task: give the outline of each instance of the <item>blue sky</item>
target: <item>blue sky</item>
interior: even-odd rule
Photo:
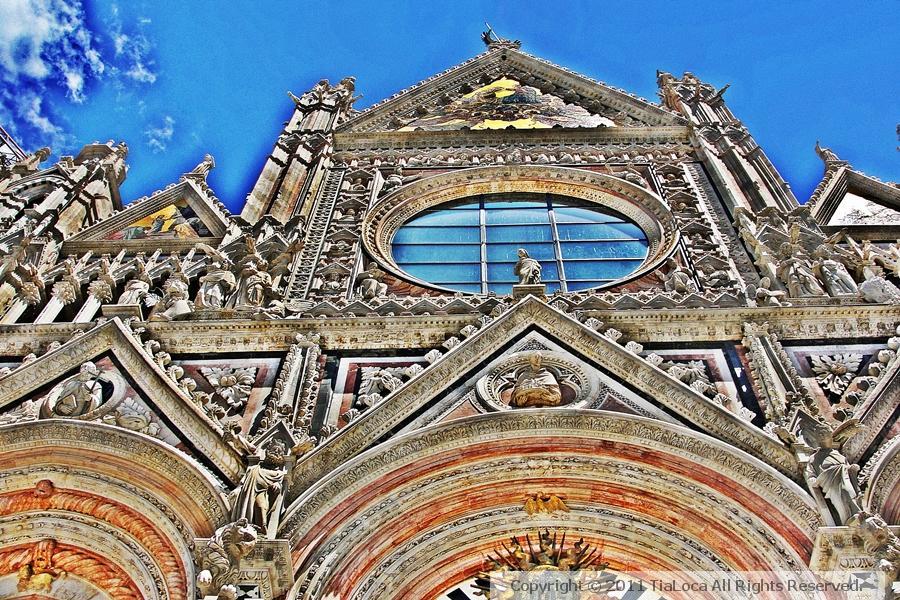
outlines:
[[[717,86],[732,83],[725,97],[735,114],[742,119],[801,199],[805,201],[822,175],[822,164],[812,150],[817,138],[862,171],[886,180],[900,180],[900,155],[896,130],[900,115],[900,1],[838,2],[476,2],[418,2],[155,1],[87,2],[52,0],[0,0],[0,121],[29,151],[50,144],[55,155],[76,153],[83,143],[113,139],[128,142],[130,171],[122,193],[127,201],[161,188],[200,161],[208,151],[218,163],[209,180],[220,199],[238,212],[292,107],[285,90],[301,93],[320,79],[356,75],[360,109],[484,50],[479,35],[486,19],[502,36],[521,39],[525,51],[656,101],[655,69],[681,74],[686,69]]]

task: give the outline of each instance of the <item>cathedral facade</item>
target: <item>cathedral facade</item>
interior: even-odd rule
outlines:
[[[27,156],[3,131],[0,169],[0,598],[294,600],[535,598],[500,580],[520,574],[590,572],[610,584],[602,598],[735,598],[733,591],[696,591],[711,574],[767,573],[773,588],[796,579],[843,585],[863,598],[890,598],[900,563],[900,359],[900,188],[867,176],[821,145],[824,179],[803,205],[714,86],[691,74],[658,73],[660,101],[654,103],[538,58],[488,31],[484,53],[358,112],[353,78],[319,84],[290,100],[293,110],[240,214],[231,214],[207,184],[212,157],[153,195],[125,203],[118,193],[126,172],[126,144],[94,143],[49,165],[47,148]],[[672,587],[639,586],[660,573],[670,574]]]

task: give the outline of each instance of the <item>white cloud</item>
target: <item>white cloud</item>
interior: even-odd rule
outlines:
[[[124,27],[118,5],[110,7],[112,17],[103,21],[104,31],[93,31],[89,28],[81,0],[0,0],[0,122],[27,147],[50,144],[62,151],[61,141],[71,142],[58,113],[47,100],[63,93],[73,103],[85,102],[90,83],[105,79],[122,88],[153,84],[158,76],[151,56],[152,45],[142,31],[150,21],[144,17],[137,17],[132,25]],[[107,36],[112,46],[104,53]]]
[[[150,126],[143,132],[147,138],[147,145],[156,153],[165,151],[175,132],[174,126],[176,121],[170,116],[166,115],[159,126]]]
[[[157,75],[141,62],[136,62],[125,74],[132,79],[139,82],[151,84],[156,81]]]
[[[124,76],[141,83],[153,84],[156,80],[158,75],[154,72],[152,61],[149,57],[152,46],[143,32],[144,27],[150,24],[151,20],[144,17],[137,18],[137,28],[126,32],[120,16],[120,11],[117,3],[110,6],[112,16],[109,21],[110,33],[116,57],[122,63],[121,68]]]
[[[34,94],[23,98],[20,104],[21,115],[30,123],[36,127],[42,132],[49,135],[54,136],[62,134],[62,129],[58,126],[52,123],[44,114],[42,108],[42,99]]]
[[[82,74],[76,71],[64,71],[67,89],[68,89],[70,98],[74,101],[80,103],[84,101],[85,97],[83,93],[84,82],[84,78]]]

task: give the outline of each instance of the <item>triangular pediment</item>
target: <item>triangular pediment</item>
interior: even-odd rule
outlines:
[[[202,464],[218,478],[234,482],[243,470],[242,458],[223,439],[215,425],[162,368],[145,351],[131,332],[116,318],[17,368],[0,380],[0,427],[50,419],[85,421],[147,437],[175,448]]]
[[[819,224],[827,229],[844,229],[864,235],[870,239],[880,239],[879,230],[883,230],[883,239],[897,239],[897,230],[900,226],[900,188],[875,179],[852,169],[844,163],[827,170],[825,176],[810,201],[811,212]]]
[[[337,129],[342,133],[405,131],[442,131],[449,130],[643,127],[682,125],[683,118],[660,106],[512,48],[491,47],[488,51],[442,73],[417,84],[358,114]]]
[[[851,226],[900,226],[900,210],[885,205],[876,201],[870,197],[866,197],[849,190],[842,198],[828,222],[828,226],[846,227]]]
[[[122,249],[138,252],[151,252],[162,246],[175,250],[191,249],[198,241],[214,245],[224,236],[229,226],[228,215],[203,182],[198,182],[191,178],[184,178],[177,183],[144,199],[132,203],[118,213],[81,231],[66,242],[66,251],[107,250],[113,254]]]
[[[559,385],[573,370],[582,369],[574,387],[592,386],[596,388],[578,408],[629,413],[687,425],[739,448],[789,474],[794,472],[795,458],[784,446],[729,410],[637,354],[635,346],[625,347],[615,342],[613,332],[606,336],[531,296],[479,329],[472,326],[460,333],[466,337],[462,342],[443,344],[450,350],[428,368],[419,372],[359,416],[298,463],[293,476],[292,494],[296,494],[318,478],[360,453],[398,434],[451,418],[457,408],[467,402],[477,411],[503,410],[503,384],[496,378],[514,376],[531,348],[547,354],[547,370],[554,371]],[[492,378],[496,398],[478,391],[479,383],[486,377]]]

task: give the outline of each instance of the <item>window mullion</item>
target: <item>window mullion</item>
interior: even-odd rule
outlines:
[[[568,289],[567,287],[559,237],[551,196],[549,194],[546,196],[547,202],[547,207],[551,229],[551,234],[557,266],[560,288],[563,293],[567,293]]]
[[[484,204],[484,196],[479,196],[479,219],[480,229],[481,251],[481,285],[482,293],[488,293],[487,257],[486,238],[486,212]]]

